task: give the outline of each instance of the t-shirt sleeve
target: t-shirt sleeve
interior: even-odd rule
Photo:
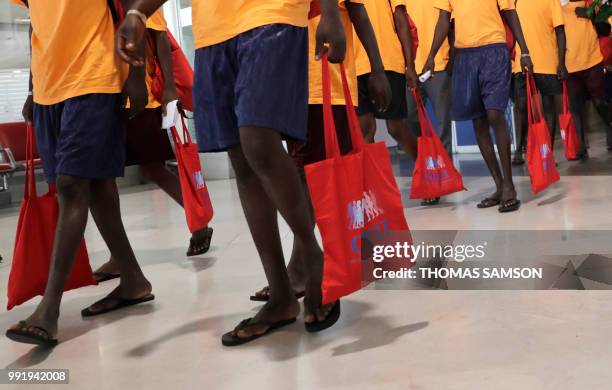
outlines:
[[[553,27],[557,27],[561,26],[565,24],[564,20],[563,13],[560,3],[558,0],[549,0],[551,4],[552,10],[552,17]]]
[[[514,10],[515,8],[515,4],[514,0],[497,0],[498,4],[500,10],[504,11],[509,10]]]
[[[167,25],[162,12],[161,8],[160,8],[152,15],[147,19],[146,27],[149,29],[159,31],[166,31],[167,27]]]
[[[434,7],[441,10],[449,12],[452,12],[452,7],[450,1],[451,0],[434,0]]]

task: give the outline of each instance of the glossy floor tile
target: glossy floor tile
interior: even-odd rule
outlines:
[[[146,186],[130,189],[121,196],[125,224],[140,262],[152,282],[157,298],[154,302],[86,321],[80,318],[80,310],[112,290],[116,282],[65,293],[60,326],[60,346],[50,352],[14,343],[0,336],[0,368],[70,368],[71,385],[56,388],[94,389],[277,389],[534,390],[610,390],[612,379],[612,350],[609,341],[612,330],[612,291],[362,291],[343,301],[341,320],[335,327],[319,335],[305,334],[301,320],[281,331],[240,348],[222,348],[219,337],[241,320],[254,314],[259,306],[247,299],[251,293],[266,283],[241,210],[234,181],[216,181],[208,183],[215,207],[213,246],[209,254],[188,260],[184,255],[189,238],[181,209],[159,190]],[[475,205],[494,185],[484,174],[464,177],[469,191],[444,198],[440,205],[427,208],[408,200],[411,179],[402,177],[397,180],[406,202],[405,212],[412,229],[612,229],[612,167],[606,175],[565,175],[561,182],[537,197],[532,195],[527,176],[516,177],[523,206],[519,212],[501,216],[495,209],[477,210]],[[0,265],[0,306],[5,307],[5,295],[18,209],[0,209],[0,252],[5,260]],[[108,251],[91,223],[86,236],[93,267],[107,260]],[[0,327],[2,331],[31,312],[36,301],[0,314]],[[285,251],[291,249],[291,236],[285,224],[281,224]]]

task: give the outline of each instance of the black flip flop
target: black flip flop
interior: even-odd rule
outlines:
[[[20,321],[19,324],[20,327],[16,329],[10,329],[6,331],[6,337],[16,342],[36,345],[44,347],[51,348],[57,346],[59,340],[50,338],[48,331],[40,327],[33,326],[33,328],[43,332],[46,336],[46,337],[35,334],[26,330],[29,327],[25,321]]]
[[[487,198],[486,198],[480,202],[477,206],[477,208],[482,209],[489,208],[497,206],[501,203],[499,199]]]
[[[89,307],[85,309],[83,309],[81,313],[82,317],[91,317],[100,315],[114,311],[124,308],[151,301],[155,299],[155,296],[152,294],[148,294],[145,296],[140,298],[134,299],[125,299],[109,297],[104,298],[93,305],[102,302],[106,300],[110,300],[116,302],[116,304],[105,309],[100,311],[91,311]]]
[[[273,331],[296,322],[296,318],[284,320],[272,323],[267,321],[251,322],[252,318],[248,318],[240,322],[233,331],[225,333],[222,337],[222,345],[229,347],[241,345],[259,338],[268,334]],[[267,330],[260,334],[255,334],[248,337],[242,338],[234,334],[247,327],[255,326],[260,325],[268,326]]]
[[[307,332],[312,333],[316,333],[324,330],[329,328],[335,324],[338,320],[340,316],[341,311],[340,306],[340,300],[337,300],[334,304],[334,306],[325,318],[324,320],[320,321],[315,320],[314,322],[310,323],[305,323],[305,327]]]
[[[250,296],[250,301],[261,302],[268,302],[269,300],[269,295],[254,295]],[[301,292],[296,292],[295,295],[296,299],[300,299],[304,297],[305,296],[305,292],[303,291]],[[267,286],[260,290],[261,291],[269,291],[269,287]]]
[[[498,210],[501,213],[505,213],[517,211],[520,207],[521,205],[521,201],[517,199],[511,199],[507,201],[502,203]]]
[[[202,238],[202,243],[198,243],[191,237],[188,250],[186,254],[187,257],[197,256],[208,252],[210,248],[213,231],[212,227],[206,227],[206,235]],[[195,247],[199,247],[201,249],[196,250]]]
[[[112,274],[104,272],[94,272],[93,275],[95,281],[96,279],[97,283],[102,283],[111,280],[119,278],[121,276],[118,274]]]
[[[440,199],[438,196],[437,198],[427,199],[423,200],[421,203],[422,206],[431,206],[439,204],[440,200]]]

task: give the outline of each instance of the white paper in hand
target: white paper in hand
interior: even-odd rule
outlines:
[[[180,118],[180,114],[177,105],[179,100],[175,100],[168,103],[166,107],[166,115],[163,116],[162,121],[162,129],[168,129],[176,125]]]

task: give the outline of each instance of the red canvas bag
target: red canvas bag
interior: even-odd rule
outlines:
[[[188,227],[191,233],[193,233],[207,227],[213,216],[213,209],[209,193],[204,179],[203,170],[201,166],[197,144],[192,141],[183,117],[182,119],[183,135],[183,141],[180,137],[176,127],[172,127],[171,132],[174,143],[182,194],[184,210]]]
[[[567,81],[563,80],[563,110],[559,117],[559,121],[560,131],[563,142],[565,155],[568,160],[574,160],[577,156],[580,147],[575,124],[569,108],[569,101],[567,85]]]
[[[418,155],[415,165],[413,176],[411,194],[411,199],[429,199],[438,198],[456,192],[466,190],[463,183],[461,175],[455,168],[451,159],[436,133],[425,107],[419,92],[415,89],[411,89],[417,105],[418,114],[421,130],[421,135],[418,139]]]
[[[325,160],[305,166],[306,177],[317,224],[323,240],[324,260],[324,270],[322,288],[324,304],[333,302],[360,289],[368,283],[362,277],[361,239],[367,235],[383,236],[391,231],[408,231],[400,194],[394,178],[387,148],[383,142],[366,145],[362,136],[348,86],[344,67],[340,65],[349,125],[353,148],[352,152],[344,156],[340,154],[331,105],[331,88],[328,63],[326,55],[322,61],[322,71],[324,107],[324,138],[326,153]]]
[[[8,282],[7,294],[8,298],[7,309],[8,310],[44,293],[48,279],[59,209],[55,185],[49,185],[49,192],[41,196],[37,195],[34,172],[33,145],[34,139],[32,127],[28,125],[27,130],[26,153],[26,171],[24,195],[20,211],[16,233],[13,257]],[[64,291],[97,284],[93,277],[84,238],[80,244],[72,270],[65,286]]]
[[[546,122],[542,113],[542,108],[536,87],[534,78],[532,74],[527,72],[527,100],[528,120],[527,161],[528,170],[530,175],[533,193],[537,194],[559,180],[561,180],[556,168],[555,158],[552,148],[550,134]]]

